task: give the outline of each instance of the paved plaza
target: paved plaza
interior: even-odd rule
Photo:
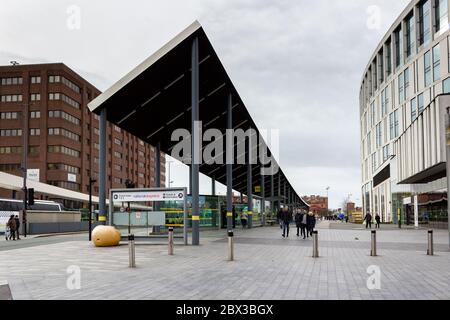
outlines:
[[[448,231],[435,231],[435,256],[426,256],[427,230],[400,230],[390,227],[378,232],[378,257],[370,257],[370,231],[354,225],[346,227],[327,222],[321,222],[318,227],[319,232],[320,258],[312,258],[312,241],[297,238],[293,228],[289,239],[283,239],[278,226],[236,231],[235,262],[227,262],[227,241],[224,231],[202,231],[201,246],[197,247],[177,245],[174,256],[168,256],[166,245],[150,245],[144,244],[136,246],[136,269],[128,269],[128,249],[126,245],[113,248],[96,248],[81,236],[58,236],[46,244],[43,239],[38,245],[6,248],[5,240],[0,241],[0,262],[0,282],[8,281],[13,299],[173,299],[177,300],[220,299],[228,300],[249,299],[262,300],[301,299],[344,299],[367,300],[394,299],[402,300],[421,299],[450,299],[450,253],[448,249]],[[369,266],[379,266],[381,289],[369,290],[367,284]],[[72,265],[80,269],[80,288],[69,289],[73,273]]]

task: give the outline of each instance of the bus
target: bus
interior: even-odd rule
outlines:
[[[19,215],[20,211],[24,209],[23,200],[9,199],[0,199],[0,233],[4,233],[6,228],[6,224],[9,219],[11,215]],[[57,211],[59,212],[64,211],[64,207],[59,203],[53,201],[35,200],[34,205],[28,206],[28,210],[45,211]]]

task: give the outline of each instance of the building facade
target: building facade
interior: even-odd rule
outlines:
[[[445,115],[450,93],[450,50],[449,11],[448,0],[413,0],[406,8],[394,23],[377,47],[370,60],[363,75],[360,90],[361,158],[363,212],[379,213],[383,222],[397,223],[400,218],[405,223],[418,225],[431,216],[438,220],[447,220],[447,203],[445,139]]]
[[[88,110],[87,104],[101,92],[72,70],[62,63],[48,64],[0,66],[0,171],[6,172],[21,176],[25,140],[23,135],[28,134],[28,149],[27,168],[32,170],[41,182],[84,193],[89,193],[89,177],[98,181],[99,153],[99,117]],[[156,152],[155,148],[117,127],[109,123],[107,134],[108,147],[107,152],[107,179],[108,188],[124,188],[127,178],[135,183],[136,187],[153,187],[157,186],[156,171]],[[165,184],[165,155],[161,154],[161,185]],[[22,197],[7,190],[0,190],[0,197]],[[98,194],[98,183],[94,183],[92,188],[94,196]]]
[[[303,196],[302,199],[309,205],[310,205],[309,211],[315,214],[327,214],[328,212],[328,198],[317,195],[312,195],[310,196]]]

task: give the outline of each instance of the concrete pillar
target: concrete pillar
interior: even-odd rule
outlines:
[[[227,231],[233,231],[233,188],[232,184],[233,180],[232,175],[234,157],[233,150],[233,139],[231,130],[233,127],[232,118],[233,120],[232,109],[232,94],[230,93],[228,94],[227,109],[227,128],[226,151],[226,172],[227,194]]]

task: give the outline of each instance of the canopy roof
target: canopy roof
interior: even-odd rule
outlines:
[[[99,114],[104,107],[107,111],[107,120],[144,141],[153,145],[160,143],[161,152],[169,154],[176,143],[171,141],[173,131],[180,128],[191,131],[191,52],[192,40],[197,36],[199,43],[199,76],[200,80],[199,91],[199,117],[203,125],[203,132],[211,128],[218,129],[225,134],[227,122],[227,97],[231,92],[233,99],[233,128],[246,131],[251,128],[260,133],[223,66],[200,23],[196,21],[179,34],[93,101],[88,106],[92,112]],[[233,164],[233,189],[247,194],[247,165]],[[213,178],[226,185],[226,165],[202,164],[199,172]],[[280,167],[281,194],[284,194],[284,185],[293,191],[294,197],[298,198],[301,205],[308,206],[295,191]],[[261,185],[261,163],[252,166],[253,174],[253,187]],[[270,198],[271,176],[265,176],[265,196]],[[278,176],[274,177],[274,190],[277,195],[279,181]]]

